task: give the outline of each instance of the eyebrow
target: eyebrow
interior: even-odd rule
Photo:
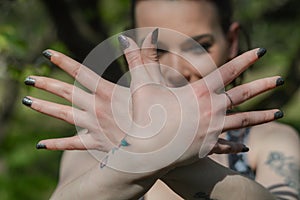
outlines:
[[[209,38],[213,39],[213,35],[211,34],[200,34],[202,35],[198,35],[191,37],[192,39],[197,41],[198,40],[202,39],[203,38],[209,37]]]
[[[206,38],[208,38],[212,41],[214,41],[214,38],[212,34],[202,34],[194,36],[193,36],[185,40],[185,41],[180,44],[180,48],[184,48],[184,46],[189,45],[190,45],[191,41],[193,43],[197,42],[198,43],[200,42],[198,41]],[[166,50],[167,48],[163,42],[159,41],[157,42],[159,49],[163,49]]]
[[[192,42],[195,42],[195,40],[198,44],[200,39],[201,40],[204,38],[208,38],[212,41],[214,41],[214,38],[212,34],[202,34],[200,35],[192,36],[192,37],[184,41],[180,46],[183,47],[186,45],[188,45]]]

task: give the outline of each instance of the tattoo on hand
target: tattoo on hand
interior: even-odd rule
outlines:
[[[282,152],[271,152],[266,162],[266,164],[270,166],[270,168],[274,170],[275,173],[283,177],[284,179],[284,184],[281,184],[281,186],[287,186],[292,188],[299,192],[300,190],[298,177],[299,173],[299,166],[294,162],[294,158],[292,157],[285,156]],[[270,187],[273,189],[278,188],[278,184],[276,187]]]
[[[123,146],[124,147],[126,147],[130,145],[126,140],[126,135],[121,141],[119,145],[116,147],[115,147],[111,150],[111,154],[114,154],[115,152],[116,151]],[[101,169],[105,167],[107,164],[109,157],[109,152],[100,162],[100,167]]]

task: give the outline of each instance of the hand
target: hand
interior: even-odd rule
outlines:
[[[125,135],[124,131],[120,130],[117,125],[109,105],[112,100],[114,88],[124,94],[115,96],[114,99],[120,107],[119,112],[129,114],[123,110],[128,107],[128,103],[124,103],[131,97],[129,89],[118,86],[102,79],[96,74],[82,65],[63,55],[54,51],[48,51],[51,55],[51,61],[73,76],[78,81],[93,93],[88,93],[71,85],[50,78],[32,76],[35,81],[35,86],[63,97],[79,107],[78,109],[32,98],[31,107],[38,111],[64,120],[84,128],[87,130],[87,134],[76,136],[69,138],[44,140],[39,143],[44,145],[49,149],[96,149],[104,151],[108,151],[120,141]],[[221,115],[219,113],[211,113],[210,107],[204,104],[210,105],[210,93],[209,89],[213,89],[215,93],[223,84],[216,85],[212,79],[220,74],[224,80],[224,85],[227,84],[258,59],[257,48],[241,56],[226,64],[205,78],[190,85],[177,89],[176,94],[180,96],[186,96],[185,92],[188,91],[192,97],[196,94],[197,98],[196,100],[200,102],[199,108],[204,116],[206,113],[209,120],[211,116]],[[131,87],[133,100],[133,115],[134,121],[141,123],[145,120],[142,116],[148,109],[152,102],[148,102],[148,106],[139,104],[148,95],[150,90],[166,90],[161,93],[168,95],[169,88],[164,87],[162,75],[159,72],[158,64],[154,52],[154,47],[140,53],[137,46],[130,39],[130,47],[125,51],[130,68],[133,69],[136,65],[151,64],[151,67],[146,66],[147,70],[150,68],[155,70],[145,73],[147,79],[146,84],[150,82],[154,83],[156,87],[149,87],[145,90],[135,91],[134,87]],[[232,152],[241,151],[244,145],[238,144],[233,144],[224,146],[220,143],[215,144],[219,133],[226,130],[239,128],[266,122],[274,120],[274,115],[278,110],[241,113],[226,116],[224,126],[219,130],[217,130],[218,134],[209,133],[204,129],[208,127],[207,121],[203,120],[202,133],[197,133],[198,139],[195,150],[199,148],[199,140],[201,144],[205,136],[209,136],[209,143],[204,152],[206,152],[213,148],[213,152]],[[255,81],[232,89],[227,92],[237,105],[262,92],[275,87],[278,77],[273,77]],[[220,106],[216,112],[224,111],[231,103],[225,95],[216,93],[213,95],[215,99],[227,99],[227,103]],[[105,128],[98,126],[98,121],[107,126]],[[210,81],[213,82],[208,89],[205,83]],[[143,84],[138,82],[143,80],[137,78],[136,85]],[[166,131],[170,134],[167,138],[171,137],[173,131]],[[132,49],[136,50],[128,54]],[[140,117],[139,113],[143,113]],[[95,88],[95,85],[100,86]]]
[[[49,92],[65,99],[71,103],[74,107],[47,101],[32,97],[26,97],[22,100],[24,104],[39,112],[65,121],[83,128],[77,135],[71,137],[42,140],[37,144],[37,148],[45,148],[49,150],[78,150],[95,149],[107,152],[120,142],[124,135],[115,122],[110,105],[114,89],[116,85],[102,78],[96,73],[79,63],[61,53],[51,50],[47,50],[42,53],[51,61],[73,77],[89,91],[85,91],[78,87],[52,78],[37,76],[31,76],[25,79],[25,83],[39,89]],[[118,86],[120,94],[118,97],[127,96],[130,92],[128,88]],[[110,132],[106,135],[100,125],[98,120],[103,120],[105,123],[106,127]],[[115,104],[124,105],[125,98],[115,99]],[[127,110],[120,107],[120,113]]]
[[[160,131],[162,138],[156,135],[142,145],[141,146],[146,148],[160,144],[166,138],[174,144],[173,153],[178,150],[178,144],[184,146],[188,146],[187,150],[179,160],[187,160],[194,156],[199,152],[201,158],[205,156],[213,149],[216,152],[222,148],[220,144],[222,141],[216,145],[220,132],[258,124],[273,120],[277,118],[278,114],[282,114],[280,110],[258,111],[241,113],[237,113],[230,115],[224,115],[225,111],[230,107],[242,103],[250,98],[276,86],[280,77],[273,77],[254,81],[232,89],[225,94],[220,92],[224,86],[228,84],[257,60],[266,51],[263,49],[255,49],[244,54],[219,68],[202,79],[189,85],[179,88],[167,88],[164,84],[164,80],[159,68],[160,66],[157,59],[155,45],[151,44],[149,34],[144,41],[141,50],[131,38],[122,37],[126,57],[132,77],[131,88],[133,101],[133,121],[140,124],[145,127],[151,123],[150,130],[157,130],[159,123],[155,124],[155,119],[163,117],[163,112],[152,112],[151,119],[147,119],[150,108],[154,105],[162,105],[166,116],[164,127]],[[138,130],[133,129],[132,132],[142,134],[149,131],[143,129],[137,128]],[[194,134],[192,128],[194,122],[198,128]],[[183,125],[183,129],[178,128],[178,124]],[[192,141],[186,141],[188,137]],[[197,104],[192,101],[196,99]],[[201,112],[197,116],[197,111]],[[154,97],[162,97],[157,99]],[[184,126],[188,123],[188,127]],[[175,137],[179,136],[179,140]],[[176,139],[179,141],[177,144]]]

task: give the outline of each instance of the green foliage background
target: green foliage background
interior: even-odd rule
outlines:
[[[55,22],[53,12],[67,12],[66,17],[71,15],[71,20],[76,22],[74,26],[77,30],[68,30],[73,32],[77,31],[82,40],[82,49],[95,46],[108,36],[118,33],[130,25],[129,10],[129,0],[112,0],[108,1],[94,0],[87,1],[75,0],[71,1],[23,0],[0,0],[0,94],[1,100],[0,105],[1,109],[0,128],[0,200],[27,199],[48,199],[55,188],[58,178],[59,160],[62,152],[39,151],[35,149],[36,142],[42,139],[69,136],[73,135],[76,131],[74,127],[66,123],[35,112],[21,104],[21,99],[27,95],[62,103],[68,104],[67,102],[54,96],[24,85],[23,80],[31,74],[49,76],[72,83],[72,79],[42,57],[41,52],[47,48],[52,48],[79,59],[86,54],[70,45],[59,32],[62,19]],[[272,93],[268,93],[244,105],[244,109],[264,107],[281,107],[287,115],[281,121],[290,124],[300,131],[300,120],[299,116],[300,106],[299,74],[300,52],[300,15],[297,9],[300,5],[298,0],[234,0],[236,11],[235,18],[242,22],[252,38],[252,47],[264,47],[268,49],[268,54],[246,74],[246,81],[252,80],[261,77],[281,74],[284,77],[288,77],[285,86]],[[51,2],[55,9],[50,9]]]

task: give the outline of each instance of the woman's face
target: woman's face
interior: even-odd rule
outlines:
[[[228,34],[224,34],[220,24],[217,11],[213,4],[208,1],[196,0],[198,1],[175,1],[163,0],[159,1],[155,0],[142,0],[136,2],[136,11],[135,15],[137,28],[146,27],[154,27],[171,29],[187,35],[197,41],[209,54],[216,66],[220,66],[237,54],[237,46],[233,40],[237,40],[237,36],[233,35],[238,27],[231,27]],[[159,58],[161,64],[171,67],[184,76],[185,79],[190,82],[196,81],[214,69],[211,65],[205,66],[205,64],[201,64],[201,69],[197,70],[195,67],[180,56],[174,54],[167,51],[158,50]],[[159,31],[158,46],[166,50],[174,51],[181,55],[191,55],[191,58],[196,58],[200,59],[204,50],[193,44],[193,42],[182,41],[174,34],[165,34]],[[170,70],[166,69],[162,69],[165,78],[169,80],[170,85],[178,86],[183,83],[179,79],[178,73],[174,73],[174,70]]]

